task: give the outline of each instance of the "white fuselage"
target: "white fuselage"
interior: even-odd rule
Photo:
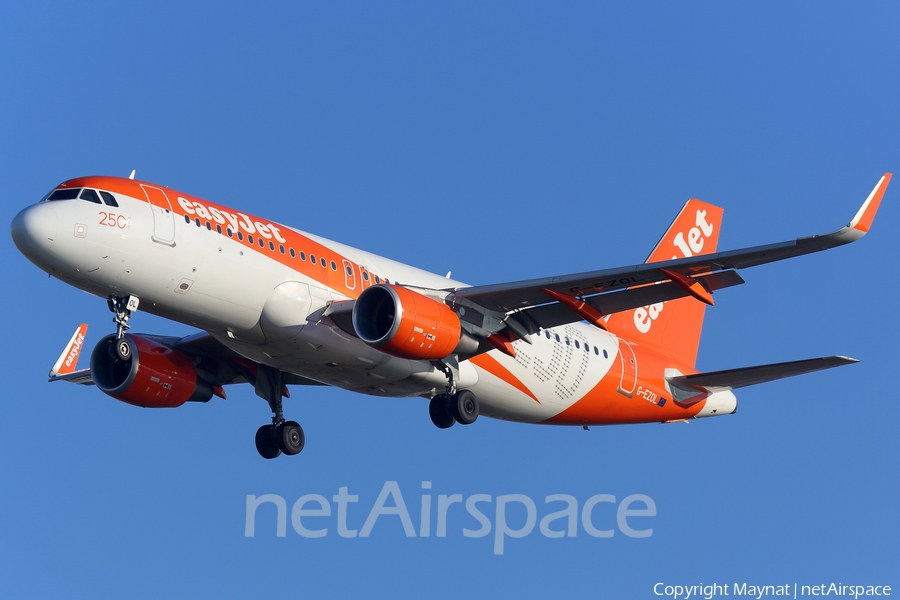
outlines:
[[[158,187],[142,184],[146,197],[109,190],[119,207],[79,200],[44,201],[22,210],[12,225],[17,245],[34,263],[62,281],[101,297],[134,295],[140,298],[140,310],[205,330],[223,344],[251,360],[336,387],[376,396],[431,396],[445,388],[446,376],[429,361],[402,359],[382,352],[337,327],[326,314],[330,303],[355,297],[366,287],[381,282],[435,289],[460,288],[462,283],[297,230]],[[476,392],[485,416],[525,422],[546,422],[586,397],[609,375],[621,387],[627,372],[618,337],[585,323],[573,323],[532,335],[533,344],[515,341],[516,358],[494,351],[460,364],[458,386]],[[152,203],[161,190],[171,210]],[[635,388],[627,402],[646,402]],[[666,393],[662,384],[653,393]]]

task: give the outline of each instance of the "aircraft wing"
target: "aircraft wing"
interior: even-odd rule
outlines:
[[[735,269],[740,269],[821,251],[853,242],[863,237],[870,227],[892,175],[885,173],[847,226],[828,234],[801,238],[791,241],[685,258],[582,273],[505,283],[469,287],[453,290],[447,300],[451,303],[474,307],[498,313],[507,313],[555,302],[545,290],[581,299],[608,315],[610,310],[625,310],[646,304],[643,300],[639,304],[609,300],[611,305],[605,313],[600,307],[619,290],[663,282],[671,282],[680,290],[671,290],[678,297],[694,296],[699,298],[702,293],[688,290],[700,276]],[[575,315],[569,322],[581,319]],[[631,300],[640,299],[636,293]]]
[[[228,348],[206,332],[200,332],[184,337],[163,336],[140,333],[142,337],[187,354],[193,359],[198,373],[209,384],[219,386],[240,383],[253,383],[255,379],[255,365]],[[84,385],[95,385],[90,368],[77,370],[77,365],[88,327],[83,324],[78,327],[49,374],[49,381],[64,381]],[[302,376],[284,372],[284,383],[292,385],[326,385]]]

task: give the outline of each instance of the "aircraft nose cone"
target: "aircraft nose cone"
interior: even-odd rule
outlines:
[[[47,252],[57,237],[58,219],[56,211],[46,203],[40,203],[25,208],[16,215],[11,224],[11,235],[15,244],[24,255],[34,262]]]

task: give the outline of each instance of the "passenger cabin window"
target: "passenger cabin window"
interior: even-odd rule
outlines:
[[[47,201],[69,200],[78,198],[79,193],[81,192],[81,188],[76,188],[74,189],[60,189],[55,191],[51,193],[47,199]]]
[[[112,194],[104,191],[99,191],[100,194],[106,204],[110,206],[117,207],[119,206],[116,200]]]
[[[102,204],[97,192],[91,189],[84,189],[80,195],[80,199],[89,201],[90,202],[98,204]]]
[[[292,248],[290,248],[290,256],[293,258],[297,257],[296,256],[295,250]]]

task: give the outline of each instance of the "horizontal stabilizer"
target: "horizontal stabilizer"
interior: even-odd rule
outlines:
[[[840,356],[827,357],[733,369],[686,375],[671,376],[666,378],[670,385],[685,389],[710,392],[724,391],[767,382],[835,367],[860,362],[856,359]]]

